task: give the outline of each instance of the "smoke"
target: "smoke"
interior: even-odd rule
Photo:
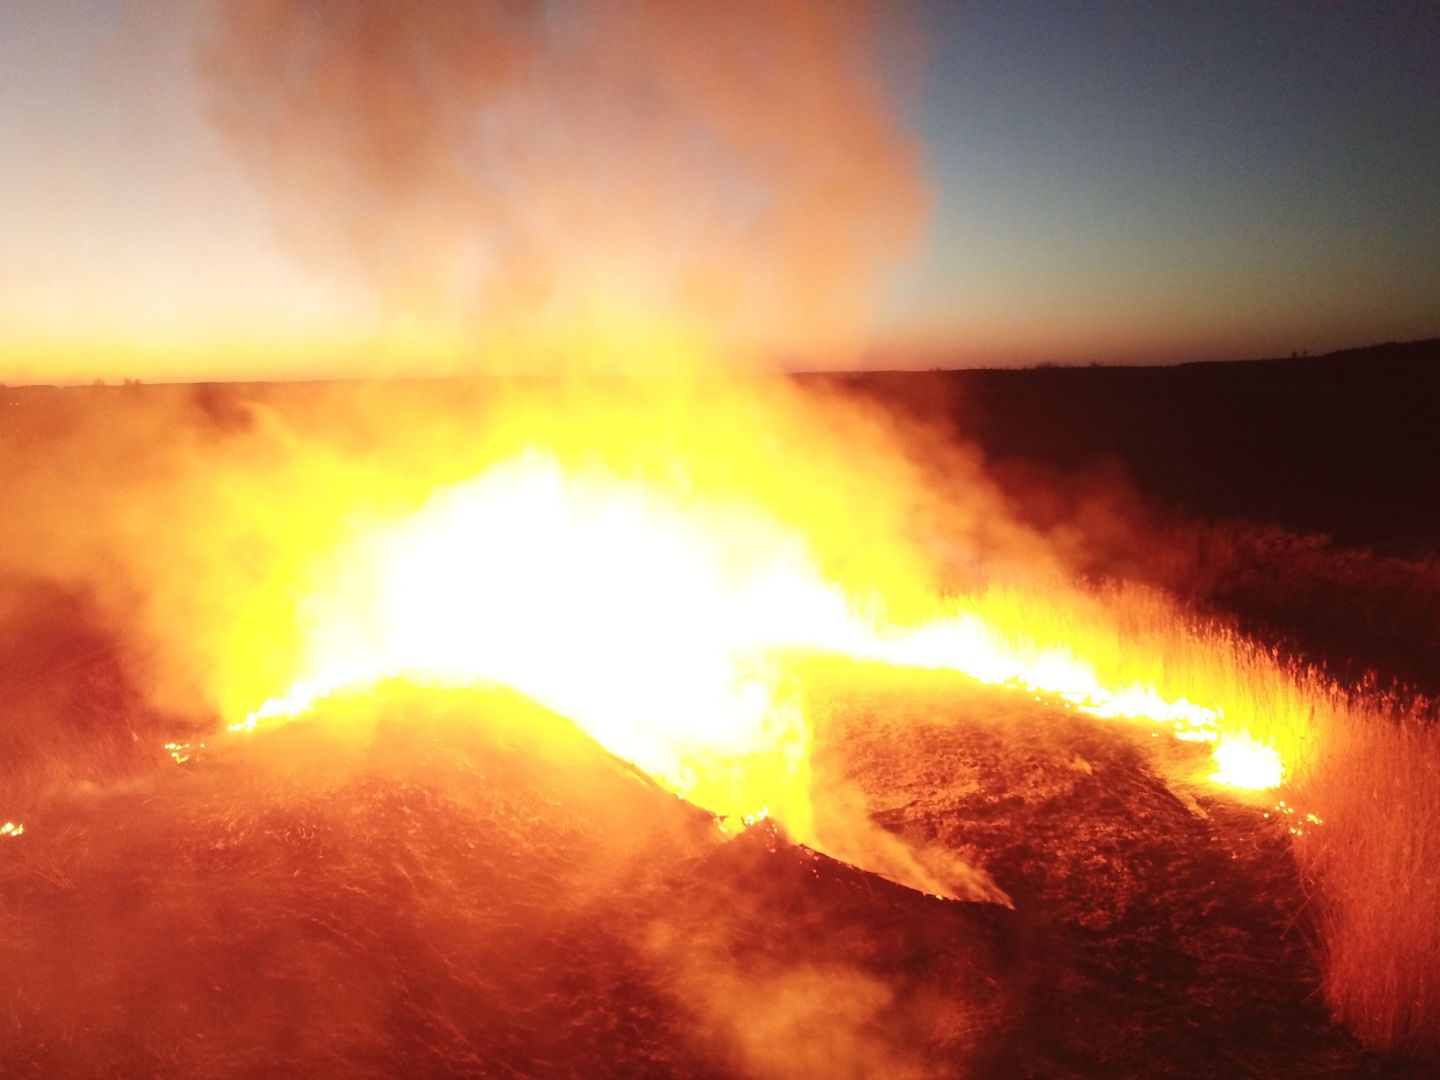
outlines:
[[[919,1061],[915,1048],[895,1033],[894,988],[882,979],[857,969],[794,966],[763,973],[740,972],[719,962],[701,963],[692,958],[686,971],[689,1004],[705,1032],[720,1045],[732,1047],[744,1074],[771,1080],[799,1080],[821,1074],[843,1080],[880,1076],[916,1080],[934,1073]]]
[[[882,276],[917,240],[927,202],[918,145],[903,124],[894,91],[919,69],[918,37],[893,6],[869,0],[547,0],[216,0],[214,24],[199,50],[212,116],[273,200],[282,234],[315,265],[371,284],[395,324],[431,339],[458,335],[491,370],[528,366],[670,367],[722,349],[728,364],[773,355],[832,358],[860,346]]]

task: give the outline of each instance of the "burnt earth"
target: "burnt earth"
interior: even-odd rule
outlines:
[[[1421,1076],[1423,1068],[1365,1052],[1324,1014],[1304,898],[1283,831],[1254,806],[1172,779],[1174,746],[1146,729],[1095,721],[959,678],[841,666],[809,678],[817,734],[819,816],[857,784],[875,819],[919,846],[937,846],[981,866],[1012,899],[1014,908],[928,897],[791,843],[769,822],[729,839],[712,818],[657,788],[554,716],[505,694],[412,695],[404,690],[328,707],[324,717],[214,746],[184,766],[52,789],[0,852],[0,1071],[14,1077],[483,1076],[688,1077]]]
[[[797,1075],[832,1062],[831,1075],[937,1075],[971,1059],[1009,1023],[1004,980],[1008,911],[929,898],[794,846],[771,826],[729,841],[711,817],[660,790],[554,716],[505,695],[334,706],[331,715],[202,752],[193,762],[108,785],[78,785],[52,793],[0,855],[0,1075],[22,1077],[448,1076],[704,1077]]]
[[[1172,778],[1195,756],[1142,726],[1097,720],[1033,701],[1018,692],[977,687],[958,677],[932,676],[924,693],[915,692],[915,674],[874,673],[845,687],[845,704],[834,709],[821,740],[829,770],[861,785],[877,819],[911,840],[970,854],[1015,901],[1016,967],[1010,973],[1019,1013],[1016,1030],[986,1073],[996,1076],[1428,1076],[1425,1067],[1368,1053],[1324,1011],[1305,889],[1291,856],[1286,828],[1260,804]]]

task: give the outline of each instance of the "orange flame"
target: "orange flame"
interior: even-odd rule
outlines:
[[[262,721],[297,716],[330,693],[395,677],[436,686],[501,683],[568,717],[607,748],[690,800],[733,819],[773,812],[803,838],[809,830],[808,728],[797,703],[784,692],[784,660],[797,654],[825,653],[903,666],[956,670],[988,684],[1006,684],[1052,695],[1094,716],[1147,718],[1170,726],[1178,738],[1213,743],[1217,783],[1265,789],[1279,784],[1284,772],[1275,749],[1224,729],[1220,712],[1140,686],[1106,688],[1092,668],[1066,651],[1019,643],[962,603],[937,601],[931,618],[916,625],[896,625],[883,615],[883,597],[855,596],[822,574],[805,535],[753,506],[677,495],[594,468],[567,468],[549,454],[531,451],[494,466],[471,481],[439,490],[414,514],[362,534],[332,558],[326,579],[299,609],[304,652],[297,679],[285,692],[264,702],[231,729],[253,729]]]

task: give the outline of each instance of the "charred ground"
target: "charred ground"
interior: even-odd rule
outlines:
[[[1305,900],[1281,824],[1248,806],[1177,782],[1173,751],[1142,728],[1118,727],[956,678],[841,666],[813,676],[822,793],[858,782],[877,820],[916,843],[942,846],[985,867],[1015,907],[930,899],[797,847],[769,822],[726,840],[712,819],[653,786],[559,719],[505,694],[414,695],[401,685],[374,699],[334,703],[315,719],[105,784],[68,785],[41,800],[0,864],[5,909],[3,1047],[7,1076],[487,1075],[628,1076],[1175,1076],[1425,1075],[1423,1064],[1369,1053],[1325,1016]]]

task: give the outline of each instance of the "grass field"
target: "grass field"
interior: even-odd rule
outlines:
[[[1276,744],[1293,768],[1285,803],[1298,817],[1293,847],[1319,917],[1327,999],[1337,1014],[1375,1044],[1440,1050],[1440,937],[1440,730],[1434,699],[1440,686],[1440,470],[1431,421],[1440,409],[1440,343],[1432,341],[1355,350],[1307,361],[1188,365],[1178,369],[1118,369],[861,376],[851,383],[979,446],[1018,518],[1050,536],[1074,573],[1125,595],[1114,606],[1138,622],[1155,648],[1135,651],[1120,637],[1087,643],[1087,653],[1120,678],[1139,664],[1165,686],[1215,705]],[[1089,615],[1042,606],[1028,617],[1060,641]],[[1174,602],[1191,615],[1176,619]]]

